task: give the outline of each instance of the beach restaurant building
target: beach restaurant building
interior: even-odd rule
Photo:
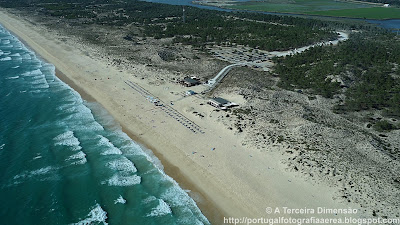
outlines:
[[[238,104],[234,103],[222,98],[217,97],[209,100],[208,103],[209,104],[217,108],[224,110],[231,107],[238,106]]]
[[[180,82],[180,83],[185,86],[188,87],[195,86],[200,84],[200,81],[197,79],[186,77]]]

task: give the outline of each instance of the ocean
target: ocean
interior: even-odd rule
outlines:
[[[164,173],[162,166],[152,153],[131,140],[114,120],[99,104],[83,100],[79,94],[55,76],[55,67],[43,61],[0,25],[0,224],[14,225],[79,224],[157,225],[184,224],[191,225],[210,224],[190,197],[175,181]]]

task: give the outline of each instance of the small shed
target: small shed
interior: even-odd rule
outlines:
[[[186,96],[190,96],[195,94],[197,93],[192,90],[188,90],[187,92],[186,90],[186,94],[185,92]]]

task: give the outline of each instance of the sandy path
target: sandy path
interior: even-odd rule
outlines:
[[[342,32],[336,32],[339,33],[339,38],[333,41],[329,41],[321,42],[314,44],[306,46],[292,50],[282,51],[277,51],[269,52],[271,58],[275,56],[280,57],[294,54],[303,52],[304,51],[313,47],[327,45],[337,45],[340,41],[344,41],[348,39],[349,36],[348,33]]]

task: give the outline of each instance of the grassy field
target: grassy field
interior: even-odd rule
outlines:
[[[300,0],[290,1],[284,0],[280,1],[276,0],[266,0],[264,1],[257,1],[241,2],[231,6],[229,8],[245,10],[261,11],[272,12],[293,13],[317,15],[358,18],[379,19],[400,18],[400,8],[391,8],[377,7],[376,5],[353,2],[346,2],[334,0]]]
[[[363,18],[370,19],[399,19],[400,17],[400,8],[388,8],[378,7],[374,7],[372,8],[348,9],[339,10],[323,11],[306,12],[306,14],[317,15],[331,16],[340,17]]]

